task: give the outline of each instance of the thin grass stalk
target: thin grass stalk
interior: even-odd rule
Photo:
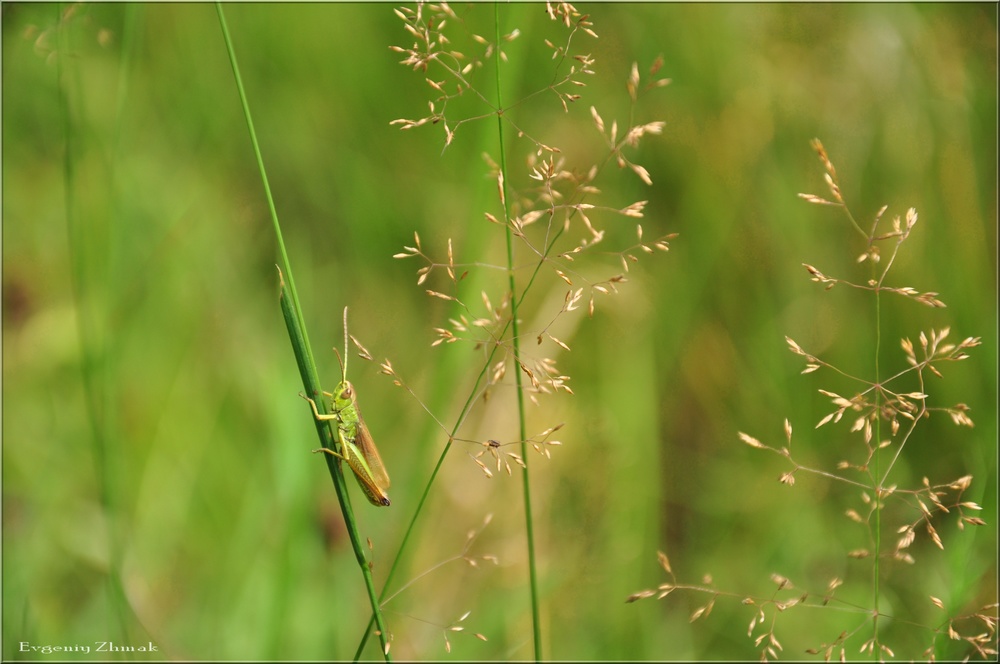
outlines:
[[[478,394],[479,386],[484,379],[495,355],[499,349],[499,345],[494,345],[471,389],[468,397],[461,409],[447,442],[440,455],[419,499],[415,510],[387,574],[379,599],[380,604],[387,598],[390,586],[394,578],[403,554],[407,547],[417,521],[421,513],[445,459],[453,443],[454,438],[476,400]],[[370,619],[367,627],[356,650],[354,661],[359,660],[367,641],[368,637],[375,622],[374,614]],[[500,337],[505,333],[510,323],[508,322],[501,332]]]
[[[117,455],[112,446],[116,437],[109,434],[109,410],[107,344],[92,313],[88,309],[88,283],[91,267],[87,261],[89,248],[77,214],[77,202],[75,196],[77,142],[71,117],[67,77],[70,73],[63,68],[63,60],[72,50],[70,42],[70,9],[58,3],[56,20],[60,50],[55,60],[59,110],[62,120],[64,135],[63,167],[64,187],[64,207],[70,264],[70,280],[77,317],[76,327],[81,353],[80,369],[91,444],[100,503],[107,518],[109,565],[106,581],[109,601],[122,638],[129,640],[129,606],[121,579],[122,541],[118,511],[120,493],[115,480],[119,475],[115,467]],[[79,78],[79,68],[74,68],[74,91],[79,98],[83,86]]]
[[[220,24],[236,83],[267,200],[284,270],[279,269],[280,305],[296,361],[306,393],[315,396],[323,394],[302,314],[289,260],[254,127],[237,60],[221,3],[216,2]],[[329,455],[323,455],[325,459],[338,496],[347,529],[363,578],[378,628],[385,661],[391,661],[388,644],[388,632],[375,590],[371,572],[353,512],[340,461]],[[330,423],[313,418],[321,445],[331,450],[337,446]],[[317,409],[326,414],[326,405],[323,399],[316,399]]]
[[[881,470],[881,389],[880,364],[881,342],[881,305],[880,298],[882,279],[888,270],[888,265],[880,278],[875,262],[871,262],[874,302],[875,325],[874,372],[875,378],[873,396],[877,416],[874,425],[875,430],[874,437],[875,443],[872,482],[876,504],[874,511],[874,541],[873,582],[872,637],[875,643],[879,644],[878,631],[880,596],[881,524],[884,479]],[[841,207],[853,227],[864,237],[869,248],[875,244],[875,227],[870,234],[864,231],[846,204],[842,203]],[[872,655],[876,658],[880,656],[880,648],[872,648]]]
[[[881,521],[884,480],[881,469],[881,410],[882,398],[880,369],[881,339],[881,302],[880,298],[882,281],[888,270],[888,265],[879,278],[877,265],[874,261],[870,263],[872,276],[874,298],[875,330],[874,366],[875,386],[873,393],[875,412],[879,414],[875,419],[874,425],[875,431],[874,435],[875,445],[873,463],[874,467],[873,482],[876,504],[874,512],[874,541],[873,582],[872,636],[875,643],[879,643],[878,630],[880,595],[881,527]],[[864,236],[869,248],[874,245],[876,232],[875,226],[869,234],[863,230],[845,202],[842,207],[855,230]],[[872,655],[876,658],[880,656],[880,649],[872,648]]]
[[[476,399],[479,387],[486,375],[500,346],[494,345],[484,363],[456,420],[455,424],[419,499],[415,510],[391,565],[380,595],[380,602],[385,599],[420,515],[457,432]],[[500,166],[503,179],[501,194],[506,224],[506,239],[509,280],[509,289],[511,293],[511,319],[505,323],[498,337],[503,338],[508,329],[512,330],[515,360],[519,357],[519,335],[517,319],[517,310],[534,281],[544,261],[539,261],[529,279],[528,285],[518,298],[516,294],[513,263],[513,240],[506,201],[506,177],[507,171],[505,155],[499,63],[499,48],[497,50],[495,62],[497,77],[497,107],[498,133],[500,148]],[[532,603],[532,619],[536,661],[541,658],[541,635],[534,549],[534,535],[531,516],[530,488],[527,471],[528,451],[521,371],[515,371],[518,400],[519,424],[519,433],[521,441],[521,457],[525,464],[524,485],[525,504],[529,554],[529,569]],[[373,614],[356,650],[355,661],[359,659],[363,651],[375,619]],[[495,17],[496,43],[500,44],[499,6],[495,4]],[[564,229],[560,227],[543,253],[547,256]]]
[[[468,397],[460,410],[447,442],[440,455],[419,499],[415,510],[389,570],[379,598],[380,603],[385,601],[403,554],[407,547],[415,526],[446,457],[453,443],[454,438],[479,394],[479,387],[483,382],[496,354],[500,350],[500,345],[494,345],[483,364],[482,368],[472,386]],[[355,661],[359,660],[367,641],[368,636],[375,621],[374,614],[370,620],[355,653]],[[503,338],[512,323],[509,319],[499,333],[498,338]],[[527,285],[529,289],[542,264],[538,263]],[[522,302],[527,293],[527,288],[517,300],[518,305]],[[546,256],[554,244],[554,240],[545,251]],[[561,234],[564,229],[560,228],[555,237]],[[522,448],[522,456],[526,452]]]
[[[874,474],[876,495],[877,502],[874,517],[874,541],[875,553],[873,567],[873,637],[878,643],[878,620],[880,613],[880,562],[882,553],[881,544],[881,519],[884,482],[881,469],[881,403],[881,389],[875,389],[874,394],[875,411],[878,415],[875,419],[875,443],[874,462],[875,470]],[[881,385],[880,368],[881,328],[881,309],[880,304],[881,282],[874,291],[875,307],[875,352],[874,361],[875,381],[876,385]],[[873,648],[873,657],[881,656],[879,649]],[[872,262],[873,274],[876,269]]]
[[[517,291],[514,271],[513,236],[507,200],[507,177],[508,173],[505,151],[505,140],[503,120],[503,102],[500,65],[501,61],[501,40],[499,3],[494,3],[496,49],[494,55],[496,90],[497,124],[499,150],[500,192],[505,232],[509,290],[511,294],[511,319],[512,343],[515,363],[520,363],[520,341],[518,317],[518,298],[514,297]],[[521,371],[516,367],[514,372],[515,377],[519,432],[523,465],[523,494],[526,532],[535,661],[541,661],[542,649],[534,531],[533,525],[525,412]]]

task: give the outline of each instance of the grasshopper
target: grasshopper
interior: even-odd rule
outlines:
[[[324,448],[314,449],[313,453],[324,452],[345,461],[353,472],[363,492],[372,504],[378,506],[390,506],[390,501],[386,491],[390,485],[390,480],[359,408],[354,387],[346,378],[347,347],[347,307],[344,311],[345,353],[341,363],[342,379],[333,392],[322,392],[330,400],[331,412],[327,414],[319,413],[314,399],[301,394],[311,405],[314,416],[317,421],[333,423],[334,438],[339,444],[339,451]]]

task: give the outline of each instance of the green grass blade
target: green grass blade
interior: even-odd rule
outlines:
[[[323,394],[299,304],[299,300],[294,284],[290,262],[285,247],[276,210],[271,192],[232,42],[221,3],[216,3],[221,27],[261,177],[284,267],[284,274],[279,267],[280,304],[299,371],[306,393],[314,396]],[[340,463],[333,457],[324,455],[338,496],[348,533],[360,568],[379,629],[385,661],[391,661],[388,651],[385,621],[377,598],[371,573],[351,505]],[[330,423],[316,420],[315,425],[322,446],[332,448],[336,446]],[[322,399],[318,399],[319,408],[325,413],[325,405]]]

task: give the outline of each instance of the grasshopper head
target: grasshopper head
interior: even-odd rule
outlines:
[[[337,386],[333,393],[333,398],[332,398],[334,409],[341,410],[347,406],[351,405],[354,399],[354,389],[352,384],[346,380],[342,380]]]

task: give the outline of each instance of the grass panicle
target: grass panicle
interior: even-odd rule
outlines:
[[[478,34],[445,2],[394,10],[412,41],[411,47],[392,46],[404,58],[399,62],[424,76],[431,92],[428,115],[415,119],[401,118],[390,122],[404,131],[437,124],[444,132],[443,149],[448,149],[470,123],[496,119],[495,156],[484,155],[489,178],[495,183],[495,209],[483,213],[484,221],[504,233],[505,265],[492,265],[479,259],[457,260],[452,237],[444,239],[445,255],[437,259],[417,232],[395,259],[420,259],[415,281],[430,298],[450,303],[453,312],[445,322],[433,325],[433,347],[464,343],[484,352],[470,390],[451,427],[431,412],[447,439],[422,493],[382,590],[385,598],[444,461],[456,441],[469,446],[468,457],[487,478],[503,469],[510,476],[514,467],[521,470],[534,660],[544,659],[541,597],[529,458],[531,450],[547,458],[561,442],[550,437],[564,425],[558,422],[529,437],[525,399],[538,406],[543,396],[574,393],[554,354],[537,356],[527,352],[525,341],[568,353],[571,345],[550,331],[559,318],[585,311],[593,317],[598,297],[614,294],[627,280],[628,269],[644,254],[668,251],[674,233],[644,243],[642,225],[635,225],[635,242],[613,253],[620,270],[595,281],[576,262],[604,256],[594,249],[606,239],[599,221],[609,217],[642,219],[647,200],[606,207],[592,202],[600,193],[594,182],[609,163],[630,171],[646,185],[653,183],[647,170],[629,156],[646,136],[661,134],[664,122],[633,123],[620,134],[616,121],[608,129],[595,106],[586,115],[606,147],[602,161],[582,167],[568,166],[560,148],[521,126],[529,105],[551,94],[569,118],[588,77],[595,75],[594,58],[579,49],[578,40],[598,38],[590,19],[568,3],[546,3],[547,16],[563,30],[558,40],[544,40],[554,62],[550,83],[511,102],[505,102],[506,45],[520,38],[521,30],[501,31],[501,7],[495,4],[492,39]],[[461,433],[473,409],[486,403],[492,392],[512,379],[517,439],[505,441],[464,438]],[[560,306],[540,329],[523,330],[523,308],[536,305],[528,299],[535,292],[560,287],[566,289]],[[651,82],[641,89],[638,65],[633,65],[626,85],[634,114],[641,92],[666,85],[670,79],[654,78],[663,64],[659,58],[650,69]],[[505,275],[468,301],[465,284],[479,279],[479,273]],[[509,152],[526,142],[525,172],[511,168]],[[387,359],[382,368],[398,385],[409,389]],[[486,72],[492,72],[494,93],[487,93]],[[455,44],[461,39],[472,50],[461,52]],[[565,241],[576,232],[576,241]]]
[[[850,627],[825,637],[818,624],[815,645],[806,649],[807,654],[843,659],[856,653],[880,659],[924,657],[932,660],[949,654],[938,650],[944,640],[965,642],[967,657],[995,658],[997,654],[997,601],[982,606],[946,608],[941,599],[927,594],[927,606],[883,609],[886,594],[899,592],[892,585],[900,566],[937,564],[926,550],[921,556],[914,546],[922,537],[938,550],[944,550],[943,525],[950,521],[958,531],[987,524],[978,514],[982,507],[964,495],[974,479],[971,473],[952,478],[939,478],[937,468],[920,469],[925,474],[918,486],[898,486],[896,478],[907,448],[917,443],[921,425],[934,415],[946,415],[957,427],[972,428],[971,409],[964,403],[942,404],[933,398],[930,380],[943,377],[944,365],[969,359],[969,352],[981,344],[980,337],[967,336],[957,342],[950,339],[950,326],[918,332],[918,345],[909,338],[899,340],[903,362],[882,356],[882,293],[898,295],[931,308],[945,308],[937,293],[891,283],[888,276],[902,247],[917,225],[918,213],[913,207],[885,224],[886,205],[878,209],[866,231],[846,203],[835,168],[819,139],[811,143],[822,165],[829,195],[799,194],[807,203],[840,208],[852,228],[864,239],[864,250],[855,259],[870,272],[865,280],[829,276],[811,264],[803,264],[811,280],[829,289],[845,286],[871,293],[875,310],[872,330],[871,378],[853,374],[821,358],[786,335],[788,350],[805,360],[804,375],[822,371],[855,386],[854,393],[842,394],[822,387],[818,390],[830,403],[830,410],[814,424],[813,431],[840,424],[848,431],[832,435],[842,459],[832,468],[817,468],[803,461],[818,433],[809,434],[807,443],[793,443],[793,424],[786,418],[783,424],[783,443],[768,443],[741,431],[737,438],[751,448],[777,454],[788,467],[776,479],[791,489],[802,475],[828,479],[832,490],[854,498],[842,518],[866,530],[869,546],[842,549],[842,555],[851,562],[851,584],[839,576],[807,584],[772,573],[770,593],[749,595],[716,589],[708,580],[703,584],[678,583],[666,554],[660,551],[659,560],[670,581],[627,597],[627,603],[654,597],[661,600],[678,589],[710,596],[690,616],[691,623],[708,616],[719,597],[742,601],[751,615],[747,633],[762,660],[779,659],[784,649],[778,635],[782,615],[792,609],[813,608],[855,616]],[[923,624],[920,617],[931,604],[941,612],[937,623]],[[905,626],[905,636],[897,631],[888,637],[880,624],[889,622]],[[868,585],[868,601],[859,601],[855,587],[860,582]],[[889,373],[886,367],[895,365],[904,367]]]

